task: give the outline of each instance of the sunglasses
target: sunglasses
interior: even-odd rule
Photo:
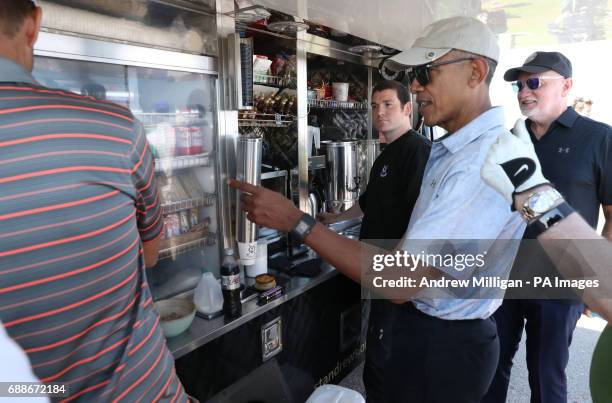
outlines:
[[[475,57],[466,57],[442,62],[428,64],[417,66],[411,68],[407,71],[408,77],[411,83],[416,79],[421,86],[425,86],[431,82],[429,71],[431,68],[470,60],[475,60]]]
[[[511,84],[513,89],[517,93],[521,91],[526,87],[531,90],[535,90],[541,87],[544,81],[549,80],[562,79],[565,77],[532,77],[523,81],[519,79]]]

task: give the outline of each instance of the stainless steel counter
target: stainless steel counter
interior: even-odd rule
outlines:
[[[175,337],[167,339],[167,344],[175,359],[184,356],[209,342],[250,321],[284,303],[302,294],[320,284],[337,275],[338,271],[323,261],[321,273],[316,277],[311,278],[301,277],[292,277],[272,270],[268,271],[284,281],[284,295],[262,306],[258,306],[256,298],[243,304],[241,317],[237,319],[227,323],[223,316],[210,320],[196,316],[193,323],[187,331]]]
[[[277,277],[279,285],[284,285],[284,295],[262,306],[258,305],[257,298],[251,299],[243,303],[241,317],[228,323],[222,315],[210,320],[197,316],[188,330],[178,336],[167,339],[168,347],[176,359],[186,355],[209,342],[216,339],[284,303],[304,293],[338,274],[336,270],[323,260],[321,267],[321,272],[318,276],[310,278],[306,277],[291,276],[272,270],[268,271]],[[359,227],[361,218],[337,222],[329,226],[333,231],[353,239],[358,239]],[[245,278],[246,286],[254,284],[254,279]],[[317,257],[314,252],[310,251],[307,257],[312,258]],[[182,296],[192,296],[193,291]],[[304,258],[295,263],[308,259]]]

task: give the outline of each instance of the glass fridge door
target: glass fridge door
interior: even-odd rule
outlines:
[[[162,236],[158,265],[146,272],[155,299],[166,298],[195,288],[203,271],[212,271],[217,277],[220,263],[215,157],[216,132],[215,111],[215,76],[203,74],[42,57],[37,57],[35,61],[34,77],[43,85],[108,100],[127,106],[142,123],[154,156],[166,230]]]
[[[203,271],[212,271],[217,277],[220,265],[217,199],[215,160],[215,100],[214,76],[192,73],[136,67],[127,67],[127,83],[129,91],[131,109],[142,122],[147,133],[147,137],[155,155],[166,230],[161,242],[160,261],[156,267],[149,271],[149,280],[156,298],[165,298],[195,288]]]

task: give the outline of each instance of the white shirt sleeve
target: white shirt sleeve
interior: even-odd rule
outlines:
[[[3,365],[0,365],[0,382],[4,383],[13,382],[17,383],[22,382],[41,382],[34,374],[27,356],[17,343],[8,336],[1,322],[0,323],[0,359]],[[36,403],[49,402],[48,398],[40,397],[26,397],[17,399],[20,402]],[[16,398],[4,397],[0,397],[0,402],[14,402]]]

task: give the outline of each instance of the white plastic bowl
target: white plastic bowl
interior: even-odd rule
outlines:
[[[155,308],[160,317],[160,321],[165,337],[174,337],[182,333],[189,328],[194,319],[196,311],[196,307],[192,301],[184,299],[175,298],[173,299],[168,299],[155,302]]]

